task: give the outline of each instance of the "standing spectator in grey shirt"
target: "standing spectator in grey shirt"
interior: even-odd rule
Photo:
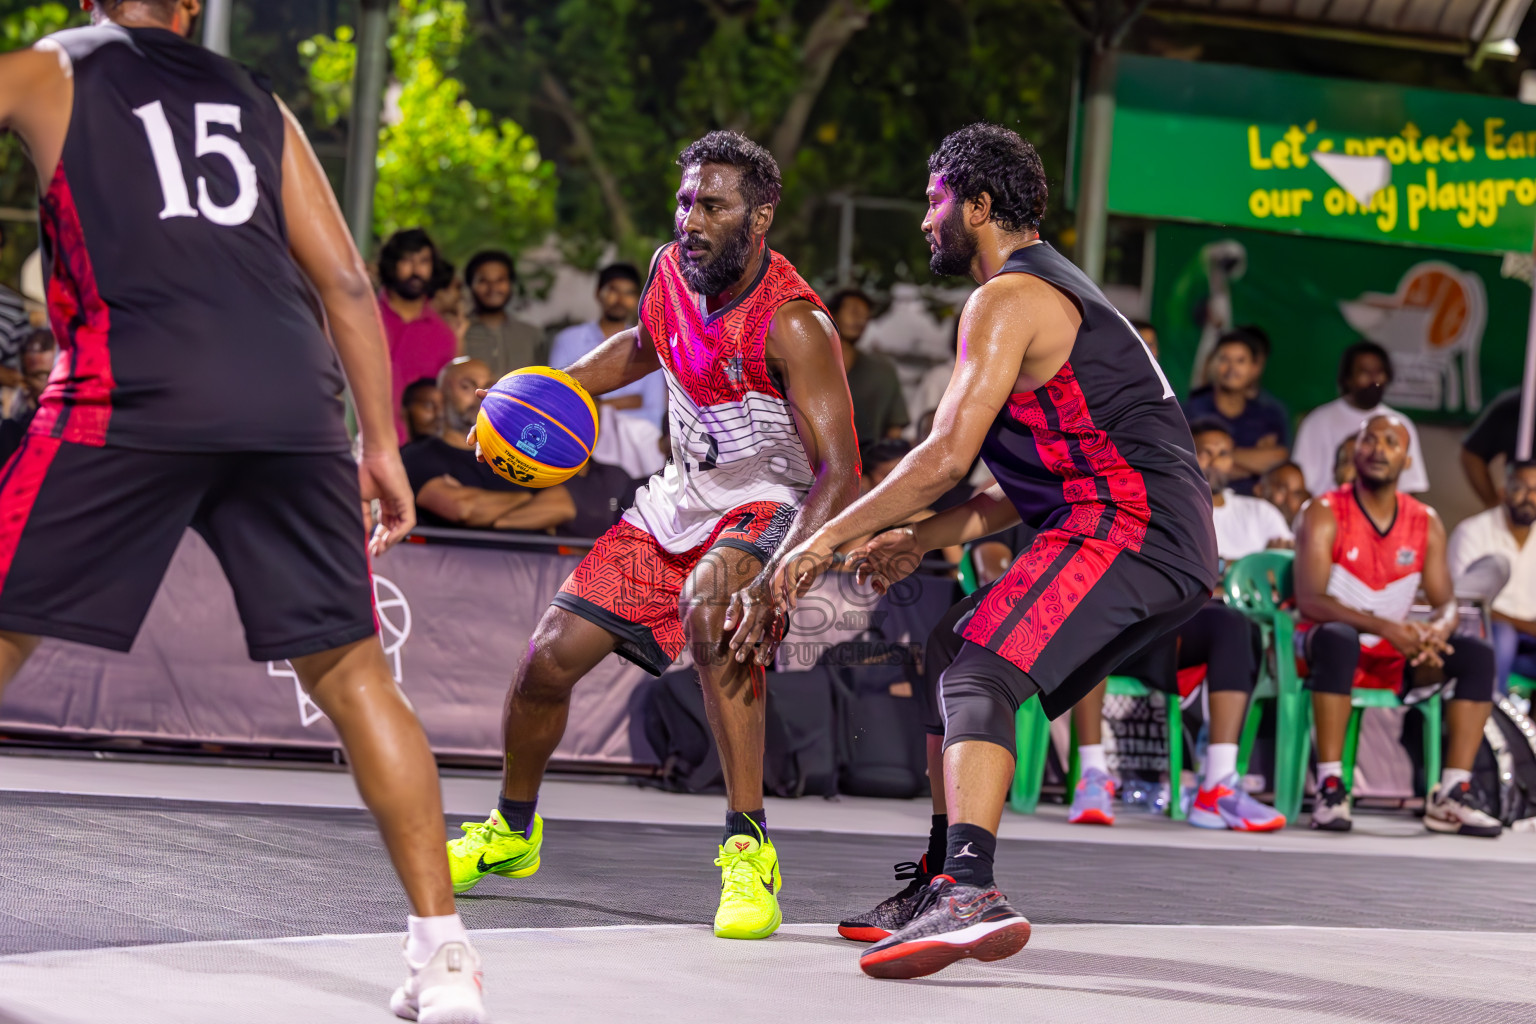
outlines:
[[[566,328],[556,335],[550,353],[550,365],[560,368],[568,367],[600,345],[610,336],[635,325],[641,292],[641,278],[638,269],[630,263],[614,263],[599,271],[596,295],[600,311],[600,319]],[[603,396],[598,402],[630,415],[642,417],[661,430],[667,409],[667,387],[662,371],[657,370],[638,381]]]
[[[525,366],[542,364],[545,357],[544,335],[540,328],[512,316],[505,310],[512,297],[516,274],[512,259],[507,253],[499,251],[482,251],[471,258],[465,269],[465,280],[469,286],[474,308],[463,336],[460,353],[483,362],[491,369],[494,380]]]

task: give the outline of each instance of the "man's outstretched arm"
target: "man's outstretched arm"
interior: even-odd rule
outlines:
[[[651,339],[641,324],[611,336],[575,363],[564,369],[594,397],[612,392],[644,378],[662,366]]]
[[[410,486],[400,459],[392,407],[391,370],[383,326],[367,272],[348,230],[329,183],[302,130],[290,111],[280,103],[286,125],[282,172],[283,202],[292,255],[315,287],[326,312],[332,337],[351,390],[362,442],[360,481],[365,501],[377,498],[381,504],[381,530],[371,544],[376,554],[403,538],[415,526],[415,506]]]
[[[1027,312],[1023,314],[1012,282],[999,282],[1003,287],[985,287],[973,294],[961,316],[958,365],[936,412],[931,435],[901,461],[879,486],[845,510],[780,562],[774,590],[780,602],[792,603],[794,594],[828,567],[836,549],[856,538],[877,534],[912,517],[964,478],[972,466],[989,431],[1016,384],[1024,356],[1037,329]]]

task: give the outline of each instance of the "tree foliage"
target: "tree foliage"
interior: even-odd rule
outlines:
[[[459,0],[401,0],[389,44],[395,83],[380,140],[374,210],[375,230],[382,236],[404,227],[425,226],[446,252],[461,257],[483,244],[519,248],[540,242],[554,223],[554,166],[540,157],[537,141],[509,117],[496,117],[465,99],[463,83],[453,74],[465,44],[468,21],[465,4]],[[316,117],[324,124],[349,115],[351,81],[356,65],[356,47],[351,31],[343,27],[331,36],[317,36],[300,47],[308,67]]]

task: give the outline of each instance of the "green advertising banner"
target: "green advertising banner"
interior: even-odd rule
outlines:
[[[1391,353],[1397,374],[1387,402],[1425,420],[1466,421],[1502,390],[1519,385],[1533,289],[1522,279],[1502,276],[1502,258],[1461,252],[1436,252],[1197,225],[1165,224],[1157,226],[1152,318],[1159,331],[1160,359],[1180,396],[1189,394],[1192,370],[1226,324],[1257,324],[1269,334],[1274,349],[1263,382],[1297,417],[1335,397],[1338,359],[1347,346],[1365,337],[1381,344]]]
[[[1127,56],[1120,58],[1108,201],[1112,213],[1247,227],[1336,238],[1482,252],[1530,252],[1536,227],[1536,108],[1511,99],[1331,79],[1221,65]]]

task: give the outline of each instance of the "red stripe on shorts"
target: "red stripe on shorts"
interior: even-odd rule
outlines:
[[[6,464],[0,478],[0,592],[2,592],[18,546],[44,480],[61,444],[59,438],[34,436],[24,438],[22,446]]]
[[[46,286],[50,325],[62,351],[29,429],[32,434],[59,436],[68,441],[96,446],[104,445],[112,408],[113,377],[109,345],[110,312],[100,293],[75,202],[62,160],[40,205],[41,225],[52,260],[52,275]]]

